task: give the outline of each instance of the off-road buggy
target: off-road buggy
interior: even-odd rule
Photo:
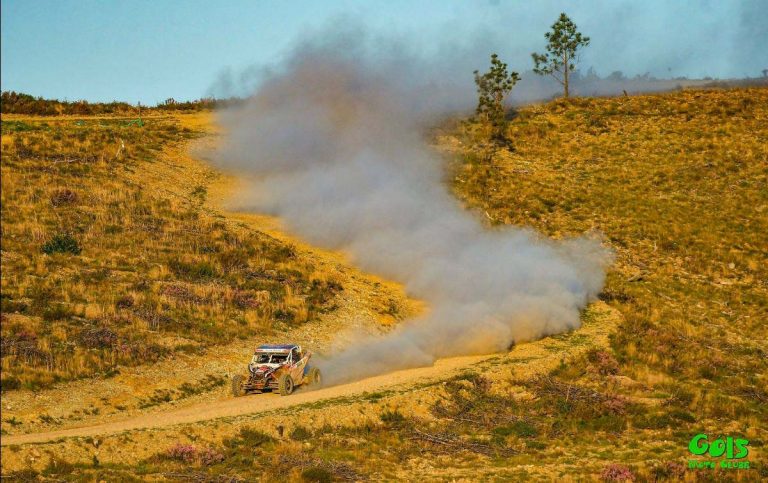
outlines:
[[[276,345],[270,344],[257,347],[248,368],[249,376],[244,376],[240,374],[234,376],[232,380],[232,393],[236,397],[251,393],[260,393],[270,391],[277,391],[282,395],[290,395],[296,387],[304,384],[321,385],[321,375],[318,368],[309,366],[311,352],[303,350],[300,346],[293,344]]]

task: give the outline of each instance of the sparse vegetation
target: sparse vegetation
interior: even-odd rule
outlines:
[[[556,238],[599,228],[618,257],[601,297],[624,314],[625,322],[613,340],[614,355],[594,353],[590,362],[600,374],[622,373],[660,391],[669,392],[671,385],[690,396],[667,407],[695,410],[700,418],[752,418],[765,413],[764,396],[759,388],[765,386],[765,321],[768,316],[764,233],[768,232],[766,169],[768,133],[762,120],[768,100],[768,89],[684,92],[673,94],[624,98],[559,101],[525,109],[510,127],[510,135],[519,141],[516,153],[500,152],[486,164],[464,163],[456,167],[454,188],[467,203],[488,213],[494,224],[528,225]],[[466,160],[473,153],[471,148],[462,153]]]
[[[409,474],[482,479],[649,481],[738,478],[765,480],[766,360],[768,297],[765,235],[768,231],[768,131],[766,127],[768,89],[682,91],[663,95],[600,99],[572,99],[521,108],[505,134],[515,140],[515,152],[502,148],[480,156],[486,137],[475,121],[446,126],[437,142],[452,160],[452,190],[471,208],[486,213],[489,225],[526,225],[556,239],[599,229],[617,257],[600,298],[624,316],[609,346],[585,347],[583,353],[563,360],[555,369],[534,377],[512,378],[502,355],[487,364],[499,368],[492,378],[469,372],[425,387],[426,403],[406,393],[407,406],[390,404],[391,390],[306,404],[290,416],[331,408],[334,422],[346,405],[374,412],[352,424],[324,425],[300,420],[272,436],[261,422],[219,442],[190,440],[159,448],[157,455],[134,465],[93,466],[56,461],[45,470],[47,476],[68,479],[164,478],[317,481],[350,480],[395,480]],[[135,317],[171,335],[178,320],[191,320],[190,330],[199,330],[193,317],[181,318],[186,309],[209,310],[213,281],[227,285],[224,299],[235,310],[256,310],[268,304],[273,319],[302,311],[284,300],[299,291],[318,304],[332,304],[339,285],[298,275],[286,268],[302,264],[290,246],[276,244],[244,257],[246,246],[260,238],[226,242],[226,232],[191,244],[190,257],[178,252],[162,255],[162,278],[145,269],[125,289],[113,290],[108,310],[134,321]],[[39,367],[48,362],[39,342],[45,325],[72,327],[81,315],[60,293],[69,286],[26,281],[23,292],[5,290],[7,259],[4,228],[3,312],[12,311],[2,326],[12,336],[15,365],[28,359]],[[737,432],[749,438],[755,468],[737,476],[687,469],[684,457],[690,435],[702,430]],[[121,326],[96,317],[71,332],[77,347],[99,352],[124,337]],[[29,258],[67,268],[101,246],[82,230],[82,254],[42,255],[39,245],[49,238],[38,228],[37,243],[15,249]],[[109,267],[89,267],[88,284],[101,287],[122,276]],[[71,183],[51,184],[78,192],[77,203],[63,203],[56,210],[80,209],[89,191]],[[106,219],[91,226],[122,226],[130,241],[133,225]],[[547,339],[586,345],[577,332]],[[40,189],[35,200],[53,210],[48,193]],[[3,338],[4,386],[21,382],[5,378],[7,343]],[[254,267],[251,259],[269,260],[276,259],[273,265]],[[168,216],[163,231],[182,223]],[[31,124],[13,132],[34,133],[38,126]],[[8,476],[37,478],[33,470]],[[19,266],[36,273],[38,261]],[[50,223],[55,234],[67,226]],[[187,394],[181,388],[167,397]],[[203,462],[203,450],[214,456]]]
[[[176,389],[156,389],[153,394],[139,402],[139,408],[147,408],[168,402],[181,400],[224,386],[228,381],[226,377],[210,374],[193,383],[184,383]]]
[[[622,432],[627,424],[633,427],[635,442],[646,439],[638,431],[649,435],[685,432],[685,428],[717,426],[716,420],[734,422],[756,437],[755,421],[768,419],[765,388],[768,293],[764,233],[768,232],[766,177],[768,134],[764,121],[768,96],[767,89],[688,91],[664,95],[561,101],[522,109],[507,133],[516,140],[516,152],[499,151],[490,159],[476,160],[471,130],[465,127],[459,136],[469,147],[458,152],[463,161],[455,166],[454,190],[469,206],[486,212],[492,224],[526,225],[556,239],[598,228],[618,256],[601,298],[623,313],[625,321],[612,340],[612,352],[595,351],[558,369],[551,378],[528,382],[533,393],[555,411],[545,419],[561,414],[561,428],[580,428],[581,436],[599,431]],[[652,409],[631,402],[657,393],[663,404]],[[603,475],[608,479],[625,478],[629,473],[614,467]],[[627,381],[606,393],[607,383],[615,374]],[[581,406],[581,397],[591,402]]]
[[[223,454],[216,449],[209,447],[204,447],[200,448],[190,444],[185,444],[177,443],[168,449],[164,456],[169,459],[187,464],[191,464],[199,466],[210,466],[222,462],[225,458]]]
[[[275,324],[299,324],[334,308],[334,295],[344,288],[337,282],[316,274],[311,263],[296,256],[294,249],[262,233],[231,228],[200,203],[205,199],[206,186],[195,186],[189,198],[143,189],[142,170],[152,170],[162,153],[202,134],[183,125],[178,118],[146,117],[140,125],[121,118],[73,120],[48,118],[2,121],[2,390],[39,389],[60,381],[89,376],[110,376],[121,366],[143,365],[174,354],[183,347],[203,348],[238,337],[271,330]]]

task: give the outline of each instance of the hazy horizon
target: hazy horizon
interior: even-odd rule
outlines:
[[[213,95],[248,94],[270,69],[274,69],[306,38],[321,29],[344,29],[353,24],[388,42],[402,42],[424,57],[459,44],[481,44],[489,52],[478,52],[475,68],[485,68],[490,51],[498,52],[514,71],[525,72],[531,68],[530,52],[543,50],[545,33],[560,11],[566,11],[593,43],[583,53],[580,66],[584,72],[592,66],[602,77],[619,70],[630,77],[647,73],[660,78],[738,78],[759,76],[768,65],[768,27],[760,19],[767,2],[756,0],[737,2],[662,2],[596,1],[586,2],[542,1],[534,5],[500,1],[478,3],[398,2],[360,4],[345,0],[330,2],[306,1],[286,4],[242,2],[212,5],[201,2],[172,3],[154,2],[29,2],[2,0],[2,89],[62,100],[122,101],[152,105],[171,97],[181,101]]]

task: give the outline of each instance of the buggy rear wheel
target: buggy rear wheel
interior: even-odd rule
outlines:
[[[245,377],[239,374],[233,377],[232,382],[232,393],[234,397],[244,396],[246,392],[244,387],[244,383]]]
[[[322,378],[321,371],[316,367],[312,367],[309,371],[307,378],[308,384],[313,387],[319,387],[322,383]]]
[[[293,392],[294,388],[294,382],[292,378],[289,374],[282,374],[278,380],[278,390],[280,394],[284,396],[289,395]]]

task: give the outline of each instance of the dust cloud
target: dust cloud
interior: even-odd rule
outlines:
[[[409,53],[399,43],[372,39],[357,31],[306,40],[279,68],[273,69],[243,106],[224,112],[219,118],[228,136],[213,155],[214,164],[252,179],[255,187],[246,194],[245,208],[281,216],[289,229],[315,245],[347,251],[360,268],[403,283],[410,295],[428,302],[428,314],[405,322],[387,335],[368,338],[321,361],[326,383],[333,384],[404,368],[427,365],[439,357],[487,353],[502,350],[516,343],[578,328],[580,311],[600,292],[611,256],[597,238],[587,237],[555,241],[544,238],[528,228],[510,227],[492,230],[483,226],[479,217],[463,208],[444,184],[443,159],[429,147],[424,131],[437,116],[473,107],[475,92],[465,52],[426,59]]]

